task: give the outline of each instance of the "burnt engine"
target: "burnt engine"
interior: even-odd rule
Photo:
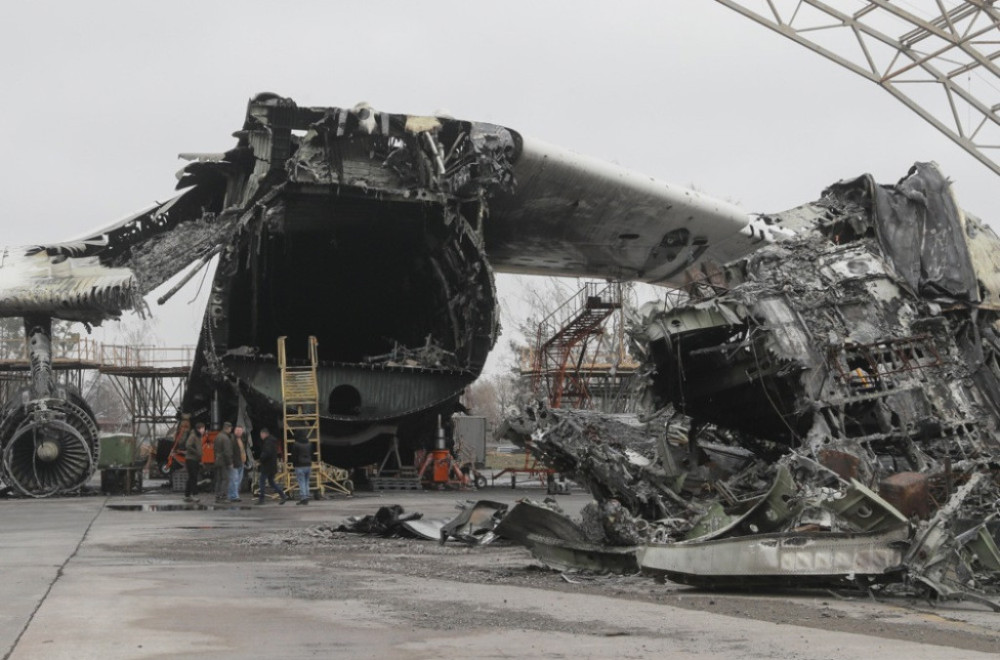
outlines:
[[[99,449],[98,429],[93,411],[73,387],[56,385],[52,374],[51,351],[51,320],[47,318],[28,318],[25,322],[31,368],[31,384],[19,396],[4,405],[0,418],[0,479],[19,493],[32,497],[45,497],[74,491],[85,485],[96,469]]]

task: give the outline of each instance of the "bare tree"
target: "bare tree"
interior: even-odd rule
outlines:
[[[131,432],[133,419],[122,388],[128,384],[119,377],[94,372],[85,390],[85,397],[92,407],[102,430],[116,432]],[[133,352],[132,360],[141,348],[155,345],[158,342],[152,319],[135,316],[119,323],[115,329],[113,343],[120,348],[126,348]],[[106,351],[105,359],[123,359],[126,353],[122,350]],[[113,377],[119,379],[117,384],[113,381]]]
[[[467,389],[464,398],[465,404],[472,414],[480,415],[486,418],[490,428],[495,429],[503,419],[517,411],[530,397],[530,390],[528,384],[515,370],[481,377]]]

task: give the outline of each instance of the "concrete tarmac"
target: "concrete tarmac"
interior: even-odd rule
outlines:
[[[372,513],[381,505],[396,503],[434,518],[454,517],[456,499],[489,499],[510,502],[525,496],[543,499],[542,490],[498,488],[476,493],[391,493],[311,502],[308,506],[249,505],[203,510],[170,510],[181,498],[162,491],[136,496],[1,500],[3,528],[0,538],[0,653],[5,660],[157,658],[499,658],[737,658],[980,658],[1000,650],[1000,615],[963,607],[939,611],[825,597],[721,595],[709,596],[635,577],[588,587],[585,580],[542,571],[526,551],[517,547],[441,547],[434,542],[364,539],[329,530],[348,516]],[[589,500],[584,494],[558,497],[565,509],[574,513]],[[116,510],[119,505],[143,505],[161,510]]]

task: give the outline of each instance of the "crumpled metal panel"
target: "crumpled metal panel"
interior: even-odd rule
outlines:
[[[715,508],[710,509],[709,513],[693,527],[687,538],[693,540],[707,540],[732,535],[758,534],[775,531],[783,526],[793,514],[797,513],[800,504],[795,500],[796,485],[787,467],[783,465],[778,468],[774,482],[766,494],[761,497],[741,516],[727,517]]]
[[[970,302],[980,302],[980,295],[976,274],[965,239],[960,210],[954,198],[949,181],[943,177],[932,163],[916,163],[905,177],[894,186],[878,186],[869,175],[830,186],[824,194],[833,197],[860,202],[871,210],[871,219],[886,257],[897,274],[916,292],[932,291]]]
[[[897,567],[904,556],[899,541],[905,541],[907,534],[905,529],[886,533],[866,534],[806,533],[778,533],[700,542],[683,542],[671,544],[649,544],[640,547],[637,552],[640,566],[644,572],[664,575],[676,581],[708,584],[759,577],[855,579],[860,576],[880,577]]]
[[[586,571],[600,573],[633,574],[639,571],[635,547],[608,546],[586,542],[552,538],[532,533],[527,535],[526,544],[534,557],[551,569],[562,571]]]
[[[549,508],[525,501],[521,501],[514,505],[495,528],[495,533],[499,536],[530,547],[529,535],[534,535],[545,538],[576,542],[586,541],[583,531],[564,515]]]
[[[866,487],[855,479],[850,479],[851,487],[841,498],[824,501],[825,507],[837,513],[839,517],[847,521],[859,531],[867,532],[881,531],[906,525],[907,519],[894,507],[877,494]]]
[[[983,284],[981,306],[1000,311],[1000,252],[995,247],[1000,240],[993,229],[971,214],[964,212],[962,218],[965,234],[965,238],[977,279]]]
[[[498,523],[506,513],[509,508],[506,504],[488,500],[480,500],[474,502],[470,501],[463,504],[461,513],[442,527],[440,531],[440,540],[442,544],[451,539],[470,544],[487,544],[496,538],[494,531]]]

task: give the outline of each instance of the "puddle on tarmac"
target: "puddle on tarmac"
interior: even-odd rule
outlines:
[[[217,510],[221,511],[230,510],[249,510],[253,507],[248,506],[226,505],[208,505],[192,503],[145,503],[143,504],[108,504],[107,508],[120,511],[138,511],[149,512],[172,511],[196,511]]]

